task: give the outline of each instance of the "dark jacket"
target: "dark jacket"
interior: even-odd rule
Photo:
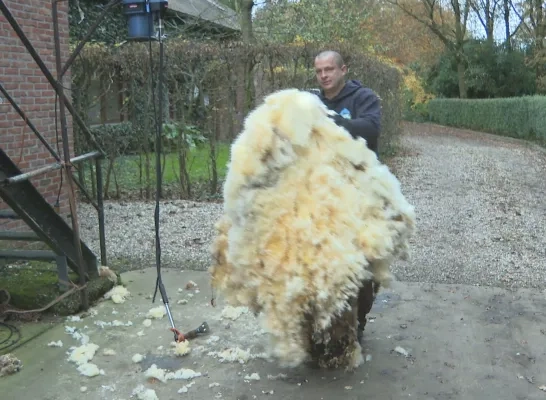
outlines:
[[[324,104],[331,110],[336,111],[339,115],[334,118],[337,124],[344,127],[354,138],[359,137],[366,139],[369,148],[378,154],[378,139],[380,134],[381,124],[381,110],[380,99],[371,89],[363,87],[359,81],[355,80],[348,80],[339,94],[331,100],[327,99],[321,90],[318,95]]]

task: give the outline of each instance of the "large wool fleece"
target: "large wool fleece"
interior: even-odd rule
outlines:
[[[216,236],[212,246],[214,262],[210,269],[212,284],[232,306],[247,306],[261,317],[263,328],[271,335],[270,352],[284,366],[296,366],[308,359],[313,339],[320,336],[331,327],[333,321],[351,308],[363,282],[370,279],[387,288],[393,277],[389,267],[395,258],[407,256],[408,241],[414,230],[414,210],[402,193],[399,181],[365,144],[365,139],[354,140],[346,130],[336,125],[328,116],[328,110],[314,94],[293,89],[274,92],[248,115],[242,132],[233,144],[224,189],[224,214],[216,225]],[[360,348],[356,342],[353,360],[357,364]]]

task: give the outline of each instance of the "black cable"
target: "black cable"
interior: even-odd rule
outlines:
[[[158,116],[156,106],[156,101],[154,83],[154,74],[153,61],[154,63],[152,44],[152,39],[150,36],[148,39],[150,70],[150,82],[152,97],[152,104],[156,128],[155,141],[156,169],[156,182],[155,205],[154,217],[155,235],[156,265],[157,273],[156,284],[152,302],[155,302],[158,289],[162,286],[161,271],[161,248],[159,228],[159,197],[161,173],[160,154],[160,137],[158,138],[161,129],[160,122],[162,116]],[[149,22],[149,27],[153,27],[153,13],[150,11],[148,15]],[[164,303],[163,291],[160,290]],[[159,86],[163,83],[159,82]],[[159,72],[161,75],[161,70]]]
[[[56,138],[57,154],[59,154],[60,156],[59,137],[58,120],[57,109],[58,95],[59,94],[55,93],[55,122]],[[60,182],[56,200],[55,207],[60,207],[60,200],[61,192],[63,185],[63,168],[61,168],[60,171]]]
[[[161,157],[162,146],[161,139],[163,120],[163,115],[164,63],[164,46],[162,38],[163,31],[161,11],[160,9],[159,14],[159,23],[158,38],[160,47],[159,62],[158,96],[159,98],[159,114],[155,106],[155,94],[153,82],[153,60],[152,39],[150,35],[148,42],[149,46],[150,64],[150,79],[152,90],[153,107],[156,125],[155,147],[156,161],[156,179],[155,210],[154,214],[156,262],[157,273],[156,284],[152,301],[154,302],[159,289],[169,319],[174,333],[174,339],[177,343],[179,339],[179,333],[176,328],[174,321],[169,308],[168,296],[161,277],[161,250],[159,226],[161,185],[162,174]],[[149,10],[149,26],[153,28],[153,13]]]
[[[8,324],[4,322],[0,322],[0,333],[2,330],[1,328],[6,328],[9,332],[8,337],[0,342],[0,351],[2,351],[12,346],[21,340],[21,333],[19,329],[15,326]],[[10,340],[14,335],[18,336],[10,342]]]

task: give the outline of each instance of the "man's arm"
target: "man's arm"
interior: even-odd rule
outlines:
[[[376,94],[370,89],[359,90],[358,96],[355,102],[356,113],[351,120],[338,116],[333,117],[337,124],[343,126],[354,138],[359,137],[363,137],[368,142],[368,147],[377,153],[378,149],[378,139],[380,134],[381,124],[381,109],[380,100]]]

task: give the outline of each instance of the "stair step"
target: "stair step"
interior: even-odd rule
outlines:
[[[41,250],[0,250],[0,259],[11,260],[24,260],[47,261],[55,261],[57,256],[53,251]]]
[[[0,240],[13,241],[19,240],[22,241],[41,241],[41,240],[38,235],[34,232],[20,232],[4,231],[0,231]]]
[[[10,210],[0,210],[0,219],[20,219],[20,217],[14,212]]]
[[[79,275],[80,265],[79,254],[80,246],[83,259],[83,273],[90,278],[98,276],[98,261],[96,256],[90,248],[80,239],[77,247],[74,242],[74,233],[71,226],[59,215],[32,183],[27,180],[22,180],[6,185],[0,185],[0,197],[14,212],[18,214],[30,229],[38,234],[43,241],[54,253],[65,255],[70,268]],[[21,175],[21,171],[0,146],[0,183],[9,178]],[[37,253],[37,257],[41,256]]]

